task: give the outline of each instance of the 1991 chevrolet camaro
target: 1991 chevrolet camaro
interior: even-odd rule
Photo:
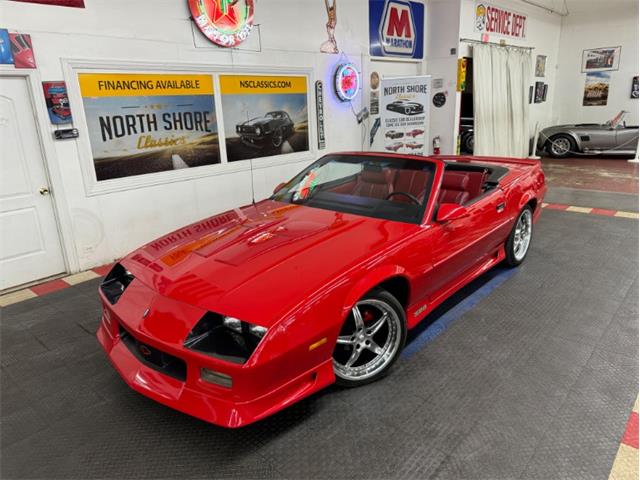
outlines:
[[[409,329],[462,286],[500,262],[517,267],[527,254],[546,188],[539,162],[531,160],[482,158],[430,157],[375,153],[343,153],[324,156],[287,183],[279,185],[271,198],[197,222],[145,245],[116,264],[99,288],[104,311],[97,337],[117,371],[133,389],[161,403],[225,428],[243,426],[272,414],[335,382],[345,386],[360,386],[384,376],[401,353]]]

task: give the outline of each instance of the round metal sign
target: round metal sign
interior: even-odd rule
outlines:
[[[346,63],[338,67],[335,74],[335,87],[336,93],[340,100],[345,101],[350,101],[354,99],[357,94],[360,87],[360,74],[353,63]]]
[[[254,0],[188,0],[192,16],[197,26],[208,39],[217,44],[224,47],[234,47],[243,42],[249,35],[253,27]]]

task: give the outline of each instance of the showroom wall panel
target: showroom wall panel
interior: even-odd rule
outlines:
[[[422,66],[416,63],[372,62],[368,54],[368,0],[352,0],[339,2],[336,38],[344,55],[319,54],[319,46],[327,37],[326,26],[327,15],[323,0],[297,0],[293,9],[290,0],[257,1],[255,19],[256,27],[249,40],[236,50],[218,48],[203,38],[191,21],[186,0],[86,0],[86,9],[66,8],[2,1],[3,27],[31,34],[38,63],[38,75],[41,80],[67,80],[73,113],[77,113],[80,96],[75,75],[82,62],[101,64],[102,71],[109,71],[108,65],[128,69],[145,68],[145,63],[153,71],[181,68],[215,73],[217,67],[244,69],[248,66],[264,74],[272,69],[304,71],[310,75],[310,91],[316,79],[324,81],[327,148],[316,152],[315,133],[311,137],[310,153],[254,161],[256,199],[265,198],[280,181],[287,179],[324,152],[367,148],[369,124],[357,126],[351,105],[338,102],[332,92],[332,74],[338,63],[349,59],[362,69],[365,87],[352,106],[356,111],[369,102],[368,76],[373,69],[383,76],[413,75],[421,72]],[[47,143],[49,167],[58,171],[61,183],[54,185],[57,208],[65,210],[71,221],[61,226],[71,234],[66,249],[70,270],[77,271],[108,262],[145,242],[194,220],[251,202],[251,178],[248,161],[235,162],[233,169],[220,168],[221,175],[211,169],[195,178],[176,181],[162,177],[162,182],[104,193],[93,192],[87,186],[85,169],[90,161],[81,141],[67,140]],[[310,129],[315,132],[315,104],[311,93],[309,105]],[[76,121],[81,137],[87,135],[85,123]]]
[[[633,77],[639,74],[638,4],[626,2],[616,7],[615,2],[608,2],[605,10],[587,10],[573,13],[563,19],[561,39],[562,50],[559,58],[558,77],[558,87],[555,94],[554,115],[558,123],[601,123],[611,118],[622,109],[630,111],[626,122],[631,125],[638,125],[638,99],[631,99],[630,93]],[[607,104],[603,106],[583,106],[583,95],[585,83],[585,73],[581,71],[582,55],[584,49],[621,46],[619,69],[609,72],[610,81]]]

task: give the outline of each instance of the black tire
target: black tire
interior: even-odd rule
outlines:
[[[474,137],[473,133],[469,132],[464,135],[463,134],[462,143],[462,151],[471,154],[473,154],[474,148]]]
[[[273,133],[271,139],[273,147],[278,148],[284,143],[285,139],[284,131],[283,131],[282,127],[278,127]]]
[[[577,146],[575,140],[570,135],[564,134],[558,134],[553,136],[547,141],[546,146],[547,153],[554,158],[564,158],[576,153],[577,151]],[[564,147],[560,149],[559,144]]]
[[[391,335],[392,329],[391,324],[397,325],[397,330],[393,329],[398,338],[394,337],[393,345],[395,346],[392,354],[390,353],[388,357],[376,372],[370,376],[356,379],[352,378],[345,378],[344,373],[340,373],[338,360],[336,358],[338,351],[341,347],[348,349],[350,346],[342,345],[337,341],[334,351],[334,370],[336,373],[336,384],[341,386],[350,388],[368,384],[383,378],[397,360],[406,342],[407,334],[406,318],[403,307],[394,296],[384,289],[379,288],[375,288],[368,293],[358,301],[354,308],[362,303],[365,303],[364,308],[371,306],[366,304],[367,301],[379,302],[387,307],[397,315],[397,323],[395,318],[389,320],[388,324],[378,328],[377,332],[369,338],[373,338],[379,334],[385,335],[383,329],[386,327],[388,331],[387,334]],[[355,325],[353,313],[350,313],[343,325],[338,339],[351,336],[352,338],[356,336],[357,331],[349,332],[351,324]],[[381,318],[371,321],[370,327],[374,327]],[[360,354],[364,354],[368,347],[363,347]],[[354,344],[352,352],[355,352],[356,348]],[[374,354],[376,359],[381,356]]]
[[[521,211],[518,216],[507,241],[505,245],[506,256],[505,260],[505,264],[510,267],[517,267],[524,261],[528,253],[533,236],[533,212],[531,207],[527,204]],[[529,238],[523,255],[517,253],[517,231],[519,227],[521,218],[528,216],[529,222]]]

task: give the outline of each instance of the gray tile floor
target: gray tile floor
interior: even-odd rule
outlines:
[[[157,404],[128,389],[109,365],[94,338],[100,311],[96,293],[97,280],[1,309],[1,340],[2,478],[355,478],[600,478],[607,478],[628,416],[638,392],[638,222],[628,219],[545,211],[536,229],[531,254],[519,271],[415,354],[401,358],[387,379],[355,391],[331,388],[251,427],[230,431],[206,424]],[[490,275],[473,283],[446,305],[453,306],[486,282]],[[445,306],[427,320],[432,323],[445,310]]]

